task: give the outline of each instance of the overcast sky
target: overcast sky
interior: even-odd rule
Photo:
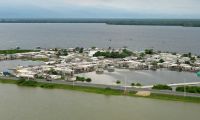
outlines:
[[[0,18],[200,18],[200,0],[0,0]]]

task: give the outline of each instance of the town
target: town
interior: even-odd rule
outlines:
[[[155,51],[152,49],[147,49],[143,51],[132,51],[125,47],[117,49],[110,47],[106,49],[93,47],[91,48],[85,48],[76,47],[76,48],[60,49],[56,48],[52,49],[23,50],[18,49],[11,54],[0,54],[0,60],[12,60],[16,59],[29,60],[37,60],[44,61],[45,64],[41,65],[31,66],[26,67],[22,66],[18,66],[14,68],[12,73],[8,73],[7,71],[2,72],[2,75],[11,75],[18,78],[37,79],[44,79],[48,81],[55,80],[78,81],[86,82],[90,82],[93,80],[90,78],[84,78],[79,76],[80,73],[96,72],[96,74],[103,74],[104,71],[113,72],[117,69],[128,69],[133,71],[136,70],[151,70],[155,71],[158,69],[166,69],[174,71],[179,71],[196,72],[200,71],[200,56],[194,55],[190,53],[184,54],[165,52]]]

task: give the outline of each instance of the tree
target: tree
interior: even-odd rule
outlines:
[[[157,84],[159,85],[154,85],[152,89],[165,90],[171,90],[173,89],[169,86],[167,85]]]
[[[148,54],[153,54],[154,53],[153,49],[145,49],[145,53]]]
[[[142,58],[145,56],[145,53],[143,52],[138,55]]]
[[[79,53],[83,53],[84,48],[80,48],[79,51]]]
[[[86,81],[87,82],[91,82],[92,81],[91,78],[87,78]]]
[[[92,50],[95,50],[97,48],[94,46],[90,48],[94,49]]]
[[[47,72],[50,74],[54,75],[58,75],[58,72],[56,71],[52,68]]]
[[[165,62],[162,58],[161,60],[160,58],[159,63],[161,63]]]
[[[117,79],[116,84],[120,84],[121,82],[122,81],[118,80]]]
[[[139,83],[136,83],[136,86],[143,86]]]
[[[63,50],[62,51],[62,55],[67,56],[68,55],[68,51],[65,49]]]
[[[135,83],[131,83],[131,86],[135,86]]]
[[[186,64],[190,65],[191,64],[190,61],[185,61],[185,65]]]
[[[156,66],[159,64],[155,61],[154,61],[150,63],[152,64],[150,65]]]

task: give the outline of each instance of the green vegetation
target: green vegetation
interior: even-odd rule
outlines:
[[[137,92],[133,92],[127,91],[125,95],[123,90],[114,90],[110,88],[103,88],[87,87],[75,86],[63,84],[48,83],[44,83],[33,81],[29,82],[31,81],[19,80],[20,81],[15,80],[11,80],[7,79],[8,80],[2,79],[0,79],[0,83],[12,84],[16,84],[21,86],[34,87],[38,87],[50,89],[61,89],[74,90],[83,92],[94,93],[108,95],[121,95],[135,97],[142,97],[140,96],[135,95],[136,93]],[[156,94],[154,93],[149,96],[143,98],[150,98],[163,100],[167,100],[178,101],[187,102],[200,103],[200,98],[196,97],[190,97],[176,96],[172,95]]]
[[[154,50],[152,49],[145,49],[145,54],[150,54],[150,55],[154,54]]]
[[[139,83],[131,83],[131,86],[143,86]]]
[[[83,53],[84,49],[85,48],[80,48],[79,53]]]
[[[39,52],[41,50],[22,50],[18,49],[15,49],[11,50],[0,50],[0,54],[13,54],[20,53],[33,52]]]
[[[90,47],[94,50],[97,48],[94,46]]]
[[[76,52],[83,53],[84,49],[83,47],[79,48],[81,47],[76,47],[75,50]]]
[[[0,19],[0,23],[104,23],[114,25],[146,25],[163,26],[183,26],[196,27],[200,27],[200,20],[198,19]]]
[[[191,58],[192,56],[191,52],[190,52],[186,54],[181,55],[183,56],[181,57],[187,57]]]
[[[118,25],[145,25],[160,26],[177,26],[192,27],[200,27],[200,20],[188,19],[127,19],[121,20],[115,19],[117,20],[111,20],[106,22],[107,24]]]
[[[48,62],[50,60],[47,58],[25,58],[24,60],[39,61]]]
[[[143,52],[141,54],[140,52],[138,59],[143,59],[144,58],[146,54]]]
[[[182,86],[181,87],[177,87],[176,90],[176,91],[181,92],[185,92],[183,91],[190,93],[199,93],[200,95],[200,87],[198,86],[184,86],[186,87]]]
[[[120,84],[121,82],[122,81],[118,80],[117,79],[116,84]]]
[[[191,57],[190,59],[193,64],[196,60],[196,58],[195,57]]]
[[[173,95],[159,94],[153,93],[148,97],[150,98],[163,100],[167,100],[178,101],[187,102],[200,103],[200,98],[198,97],[190,97],[186,96],[188,97],[180,96]]]
[[[135,86],[143,86],[139,83],[136,83]]]
[[[190,65],[191,64],[190,61],[185,61],[185,65],[186,64]]]
[[[55,69],[51,68],[48,72],[48,74],[55,75],[59,75],[59,74]]]
[[[84,81],[89,82],[93,81],[92,80],[91,78],[88,78]]]
[[[126,49],[125,49],[123,50],[121,51],[123,52],[99,52],[101,51],[96,52],[93,56],[95,57],[104,56],[106,58],[123,58],[131,56],[133,53],[130,51]]]
[[[21,79],[23,80],[18,80],[17,83],[17,85],[22,86],[28,86],[33,87],[37,87],[38,83],[38,82],[31,80],[25,81],[27,80]]]
[[[164,63],[165,62],[162,58],[161,60],[160,58],[159,63]]]
[[[157,61],[153,61],[152,63],[151,61],[151,65],[155,66],[156,68],[158,66],[158,62]]]
[[[88,82],[91,82],[93,80],[90,78],[81,77],[77,76],[76,79],[76,81],[86,82],[84,81]]]
[[[61,49],[59,50],[56,48],[53,50],[56,51],[56,55],[59,57],[60,56],[67,56],[68,55],[68,51],[65,49]]]
[[[131,83],[131,86],[135,86],[135,83]]]
[[[159,85],[154,85],[152,89],[165,90],[171,90],[173,89],[169,86],[167,85],[157,84]]]

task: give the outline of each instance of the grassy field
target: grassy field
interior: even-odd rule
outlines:
[[[124,93],[124,91],[119,90],[115,90],[108,88],[104,89],[102,88],[86,87],[76,86],[60,84],[48,83],[43,83],[34,81],[30,81],[20,80],[19,81],[13,80],[8,80],[0,79],[0,83],[11,84],[15,84],[19,86],[35,87],[39,87],[49,89],[59,89],[74,90],[83,92],[94,93],[106,95],[112,95],[123,96],[138,97],[142,97],[136,95],[136,92],[128,92]],[[176,96],[172,95],[156,94],[155,95],[154,93],[149,96],[145,97],[142,98],[148,98],[164,100],[179,101],[185,102],[200,103],[200,98],[194,97],[190,97]]]
[[[11,54],[20,53],[33,52],[38,52],[40,50],[17,50],[13,49],[15,50],[0,50],[0,54]]]
[[[25,58],[24,60],[39,61],[48,62],[50,60],[47,58]]]

